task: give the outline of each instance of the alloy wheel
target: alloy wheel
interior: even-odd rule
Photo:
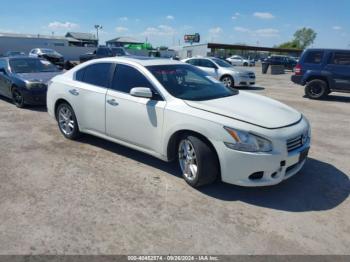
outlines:
[[[74,131],[75,127],[75,123],[72,112],[71,111],[67,106],[62,106],[59,111],[58,114],[58,118],[59,126],[61,130],[65,135],[70,136]]]
[[[184,177],[190,181],[192,181],[197,178],[198,169],[197,158],[195,150],[193,144],[187,139],[185,139],[180,142],[178,151],[179,163]]]
[[[231,87],[232,85],[232,79],[229,77],[224,77],[222,80],[223,84],[227,87]]]

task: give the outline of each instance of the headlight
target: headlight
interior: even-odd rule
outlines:
[[[32,82],[34,83],[29,82],[28,84],[27,82],[27,87],[30,88],[45,88],[47,87],[46,84],[42,83],[38,83]]]
[[[238,130],[232,128],[226,127],[223,128],[231,135],[232,139],[233,137],[233,142],[224,142],[226,146],[232,149],[240,151],[251,152],[268,152],[272,151],[272,143],[268,140],[263,138],[244,131]]]

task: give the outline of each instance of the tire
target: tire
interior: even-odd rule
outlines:
[[[220,172],[219,163],[216,154],[212,148],[203,140],[195,136],[189,135],[181,138],[178,144],[178,159],[181,172],[184,179],[189,185],[196,188],[205,185],[213,183],[219,176],[219,170]]]
[[[25,103],[23,95],[20,90],[16,87],[13,87],[12,90],[11,89],[13,103],[14,103],[16,107],[21,108],[23,108],[25,105]]]
[[[246,62],[242,65],[246,67],[248,66],[248,63]]]
[[[226,87],[233,88],[234,88],[234,78],[233,80],[232,76],[226,75],[227,76],[223,76],[221,79],[221,81]]]
[[[324,80],[316,79],[307,83],[306,87],[305,88],[305,94],[308,98],[313,99],[321,99],[325,97],[329,94],[329,89],[327,84]]]
[[[61,132],[66,138],[71,140],[75,140],[79,137],[81,133],[80,133],[78,124],[74,111],[71,106],[67,103],[61,103],[57,108],[56,112],[56,116],[58,124],[58,126]]]

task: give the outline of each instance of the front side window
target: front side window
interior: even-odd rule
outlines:
[[[50,63],[49,61],[35,58],[14,58],[16,59],[11,59],[9,63],[10,65],[11,71],[14,73],[30,73],[49,72],[55,72],[59,71],[56,66]]]
[[[177,98],[186,100],[199,101],[214,99],[231,96],[237,94],[238,91],[226,88],[223,84],[207,75],[201,70],[190,65],[158,65],[156,66],[148,66],[147,68],[157,79],[170,94]]]
[[[221,67],[229,68],[234,66],[232,66],[232,65],[224,60],[217,58],[212,58],[212,59],[215,63]]]
[[[110,63],[96,63],[85,67],[83,71],[78,71],[76,75],[76,79],[78,80],[78,77],[82,77],[82,82],[84,82],[93,85],[105,88],[108,88],[110,80],[112,64]],[[83,78],[82,76],[83,73]]]
[[[199,66],[199,64],[198,59],[191,59],[187,61],[187,63],[195,66]]]
[[[316,64],[320,64],[322,61],[324,54],[324,52],[322,51],[312,51],[308,52],[305,59],[305,63]]]
[[[339,65],[343,65],[350,66],[350,52],[335,52],[331,62],[331,64]]]
[[[215,68],[214,62],[213,64],[210,60],[204,59],[200,59],[199,61],[200,65],[198,66],[209,68]]]
[[[151,84],[143,74],[133,67],[121,64],[117,64],[115,72],[113,79],[111,89],[122,92],[126,93],[130,93],[130,89],[137,87],[145,87],[153,89],[153,87]]]

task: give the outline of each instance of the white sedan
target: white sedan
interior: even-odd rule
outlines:
[[[91,134],[141,151],[166,161],[177,160],[184,178],[189,185],[196,187],[210,183],[218,179],[228,183],[245,186],[263,186],[277,184],[299,172],[305,163],[310,145],[310,127],[306,118],[299,112],[281,103],[263,96],[227,88],[219,82],[195,67],[181,62],[168,60],[125,57],[116,57],[95,60],[84,63],[65,73],[54,78],[48,87],[47,104],[49,114],[57,120],[60,131],[67,139],[77,139],[81,132]]]
[[[194,57],[196,58],[191,58],[183,60],[183,62],[193,65],[197,67],[205,72],[209,75],[220,81],[227,87],[233,88],[238,87],[255,85],[256,77],[254,72],[250,71],[237,67],[233,66],[224,60],[218,58],[212,57]]]
[[[251,60],[243,58],[243,57],[237,55],[233,55],[235,56],[232,56],[226,59],[229,63],[235,66],[252,66],[256,64],[251,61]]]

